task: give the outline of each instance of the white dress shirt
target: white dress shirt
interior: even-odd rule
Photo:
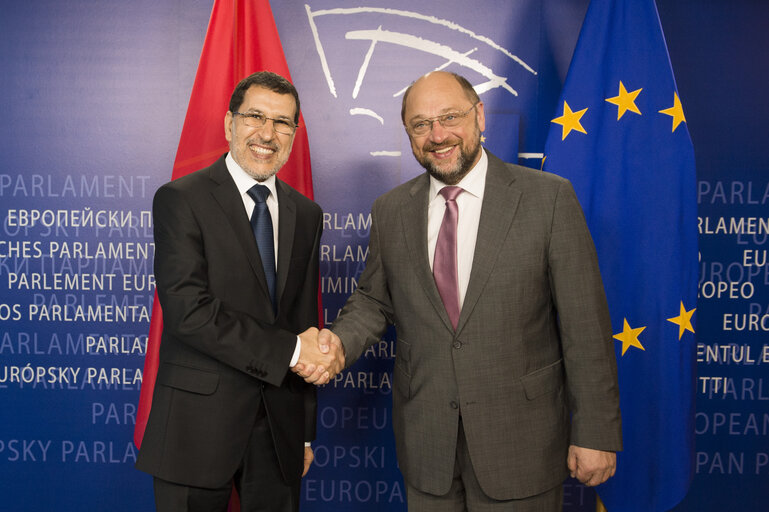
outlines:
[[[278,253],[278,220],[279,212],[276,188],[276,179],[274,175],[262,182],[257,181],[242,169],[234,159],[229,152],[225,159],[226,166],[235,183],[244,205],[245,211],[249,220],[255,206],[255,202],[247,192],[254,185],[258,183],[265,186],[270,189],[270,194],[267,198],[266,203],[271,216],[273,227],[273,235],[275,262],[275,267],[277,271]],[[289,367],[295,366],[298,361],[301,349],[301,340],[297,335],[297,342]]]
[[[235,183],[241,196],[248,219],[250,219],[255,206],[255,202],[247,192],[252,187],[257,183],[265,186],[270,190],[270,194],[267,198],[266,203],[272,219],[275,262],[275,267],[277,270],[278,254],[278,218],[279,214],[278,203],[276,188],[276,179],[274,175],[262,182],[257,181],[243,170],[232,157],[229,152],[225,160],[227,168]]]
[[[456,201],[458,209],[457,242],[458,285],[460,311],[467,290],[472,266],[483,199],[488,163],[486,152],[481,147],[481,159],[457,185],[463,189],[462,193],[457,196]],[[438,236],[445,210],[445,199],[438,192],[447,185],[430,176],[427,235],[428,253],[430,268],[433,269],[434,254]]]

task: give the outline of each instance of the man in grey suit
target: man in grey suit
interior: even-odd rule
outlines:
[[[484,105],[465,78],[446,72],[433,72],[415,81],[403,97],[402,117],[415,156],[428,172],[379,197],[373,205],[369,260],[357,287],[330,330],[321,331],[321,345],[342,345],[349,365],[370,345],[377,342],[390,322],[396,326],[397,338],[393,392],[393,421],[399,465],[406,483],[410,511],[559,511],[562,505],[561,483],[569,473],[589,486],[598,485],[613,475],[621,438],[618,387],[609,316],[594,247],[571,183],[557,176],[503,162],[481,147],[481,134],[485,127]],[[316,383],[327,379],[309,367],[298,367],[299,374]]]

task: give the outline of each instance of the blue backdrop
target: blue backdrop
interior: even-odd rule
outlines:
[[[154,189],[168,180],[210,12],[212,0],[158,1],[6,0],[0,18],[0,110],[4,119],[0,134],[0,511],[152,510],[151,478],[133,469],[136,453],[132,441],[154,282],[152,275],[152,231],[148,215]],[[332,322],[365,264],[370,206],[376,196],[419,173],[398,118],[402,91],[415,77],[444,65],[482,86],[488,124],[486,145],[501,157],[537,167],[588,0],[507,1],[456,2],[371,1],[354,6],[340,0],[284,0],[271,2],[289,66],[301,96],[310,140],[316,199],[326,211],[321,266],[325,319]],[[700,294],[697,313],[698,377],[696,477],[680,511],[764,510],[769,502],[769,380],[763,377],[769,358],[769,266],[766,261],[769,143],[769,106],[762,89],[769,80],[769,59],[766,55],[769,8],[764,2],[696,2],[692,0],[659,0],[658,7],[697,159],[700,227]],[[390,431],[391,357],[395,349],[391,335],[320,392],[319,425],[315,464],[304,481],[303,500],[307,511],[402,511],[407,507]],[[566,510],[593,510],[593,492],[569,482],[565,494]]]

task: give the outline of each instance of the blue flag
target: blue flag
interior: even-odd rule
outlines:
[[[697,295],[697,241],[696,182],[693,150],[654,0],[591,0],[546,143],[543,169],[570,178],[581,202],[595,243],[610,307],[618,367],[623,425],[624,451],[618,454],[617,474],[597,490],[609,512],[649,512],[669,510],[684,498],[693,475],[694,449],[695,350],[693,319]]]

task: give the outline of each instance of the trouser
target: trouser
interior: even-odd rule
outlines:
[[[505,500],[501,501],[490,498],[483,491],[478,481],[473,468],[462,423],[460,418],[454,471],[452,484],[448,493],[444,495],[438,496],[423,492],[411,486],[406,482],[408,506],[409,512],[558,512],[562,511],[563,492],[561,484],[541,494],[521,499]]]

